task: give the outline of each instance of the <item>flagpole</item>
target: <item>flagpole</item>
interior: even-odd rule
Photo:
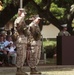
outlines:
[[[23,0],[20,0],[20,8],[23,8]]]

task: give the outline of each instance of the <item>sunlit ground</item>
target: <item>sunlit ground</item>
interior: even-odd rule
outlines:
[[[52,66],[39,66],[36,68],[40,71],[41,71],[42,74],[40,75],[73,75],[74,73],[74,65],[71,65],[67,66],[69,65],[65,66],[60,66],[54,65]],[[0,75],[16,75],[16,68],[14,67],[7,67],[9,68],[5,67],[1,67],[0,70]],[[25,66],[23,70],[29,74],[27,75],[31,75],[30,74],[29,70],[30,72],[29,67],[26,66],[26,68]],[[38,75],[37,73],[36,75]],[[35,74],[34,73],[34,75],[35,75]]]
[[[54,72],[50,71],[52,72],[42,72],[43,74],[41,75],[73,75],[74,73],[74,72],[70,71],[52,71]]]

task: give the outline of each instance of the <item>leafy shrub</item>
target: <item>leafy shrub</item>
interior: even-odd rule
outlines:
[[[55,47],[51,46],[47,46],[43,49],[45,49],[47,59],[48,58],[52,58],[55,52]]]
[[[52,58],[55,52],[56,48],[56,41],[51,41],[53,40],[49,41],[51,40],[45,40],[47,41],[43,41],[43,46],[46,53],[46,57],[48,58]]]

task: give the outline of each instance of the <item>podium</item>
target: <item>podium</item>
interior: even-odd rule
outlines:
[[[74,36],[57,36],[57,65],[74,65]]]

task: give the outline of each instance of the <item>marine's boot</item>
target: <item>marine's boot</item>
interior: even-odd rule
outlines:
[[[31,68],[31,70],[30,74],[41,74],[41,72],[39,72],[35,69],[37,68]]]
[[[21,71],[24,75],[28,75],[26,72],[25,73],[21,67]]]
[[[34,71],[37,73],[35,74],[40,74],[42,73],[36,70],[38,69],[34,68]]]
[[[16,75],[22,75],[21,68],[17,68]]]
[[[20,69],[22,68],[17,68],[17,70],[16,75],[29,75],[25,73]]]

